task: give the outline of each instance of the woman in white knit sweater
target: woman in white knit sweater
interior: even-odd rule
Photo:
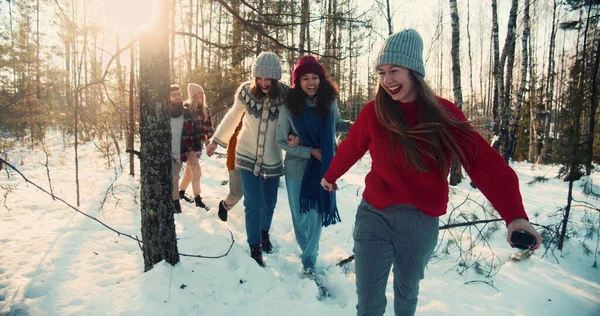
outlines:
[[[252,72],[254,80],[243,84],[237,89],[233,106],[223,118],[206,150],[210,158],[216,149],[217,145],[227,148],[229,140],[233,134],[238,123],[242,119],[242,128],[237,138],[235,168],[240,171],[244,196],[245,216],[247,239],[250,248],[251,256],[260,266],[264,267],[262,251],[269,253],[273,250],[269,237],[269,232],[277,199],[277,194],[280,178],[283,174],[282,152],[276,142],[275,137],[280,108],[283,104],[289,87],[279,82],[281,78],[281,66],[278,58],[274,53],[263,52],[258,57]]]

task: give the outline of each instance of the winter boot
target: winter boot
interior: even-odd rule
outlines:
[[[194,200],[190,198],[190,197],[185,194],[185,190],[180,190],[179,193],[180,199],[182,199],[189,203],[193,203],[194,201]]]
[[[227,220],[227,215],[228,211],[225,206],[225,202],[223,199],[219,204],[218,216],[222,221],[226,222]]]
[[[261,246],[260,244],[252,244],[254,245],[250,245],[250,250],[251,256],[258,264],[260,266],[264,268],[265,266],[264,262],[262,257]]]
[[[202,198],[198,195],[194,197],[194,200],[197,208],[198,207],[203,208],[207,210],[208,212],[207,206],[202,202]]]
[[[267,253],[271,253],[273,249],[273,247],[269,237],[269,232],[267,231],[261,230],[261,237],[262,249]]]
[[[179,200],[173,200],[173,212],[176,214],[182,213],[181,206]]]

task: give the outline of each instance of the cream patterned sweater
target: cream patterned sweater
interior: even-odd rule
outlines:
[[[283,173],[282,152],[275,139],[280,108],[283,104],[289,87],[279,82],[279,95],[274,101],[267,98],[258,99],[249,93],[249,88],[252,82],[244,82],[237,90],[233,105],[219,125],[211,141],[227,149],[229,141],[244,112],[245,114],[242,123],[242,128],[238,135],[236,147],[236,158],[235,165],[236,169],[250,172],[257,176],[267,178],[280,177]]]

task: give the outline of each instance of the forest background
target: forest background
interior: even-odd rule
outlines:
[[[73,162],[78,171],[78,144],[93,141],[110,165],[120,164],[109,157],[119,156],[127,150],[145,148],[146,157],[153,157],[153,161],[141,159],[143,227],[149,207],[169,205],[169,196],[149,198],[143,186],[158,183],[168,190],[171,184],[161,180],[169,171],[160,165],[168,154],[170,131],[167,127],[167,88],[169,83],[198,83],[205,88],[209,107],[217,125],[231,103],[235,87],[249,78],[254,59],[261,51],[273,51],[279,55],[284,69],[283,82],[289,83],[289,74],[298,58],[306,53],[318,56],[340,88],[340,108],[343,118],[354,120],[364,104],[374,96],[376,82],[371,65],[375,48],[389,35],[408,27],[416,28],[424,37],[427,80],[438,94],[456,102],[507,161],[526,161],[533,164],[555,164],[561,167],[558,177],[569,182],[569,195],[562,213],[563,219],[555,229],[558,238],[552,239],[560,249],[567,233],[574,181],[592,173],[600,155],[598,105],[600,50],[600,0],[388,1],[326,0],[322,1],[206,0],[157,1],[111,0],[9,0],[0,2],[0,152],[7,163],[16,140],[26,141],[32,150],[44,150],[45,136],[50,129],[60,130],[65,145],[75,147]],[[144,246],[146,270],[163,258],[176,263],[176,252],[152,254],[151,249]],[[163,224],[172,220],[172,214],[160,211],[156,230],[142,230],[144,240],[164,229]],[[130,152],[129,171],[133,177],[135,160]],[[144,176],[144,170],[161,170],[158,175]],[[457,184],[461,179],[453,172],[450,183]],[[79,206],[80,190],[77,184],[76,199]],[[154,240],[166,247],[170,245],[163,240]],[[126,137],[126,149],[118,144]],[[590,185],[589,193],[598,195]]]

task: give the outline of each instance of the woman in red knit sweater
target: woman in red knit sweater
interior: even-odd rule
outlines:
[[[372,160],[371,170],[365,178],[366,185],[362,201],[358,208],[353,232],[358,302],[357,315],[383,315],[386,303],[385,295],[387,280],[392,264],[394,275],[394,309],[396,315],[414,315],[417,304],[419,284],[424,275],[424,270],[437,242],[439,227],[438,217],[445,214],[449,197],[448,175],[451,155],[457,156],[469,176],[506,222],[508,230],[508,242],[513,231],[527,231],[536,237],[535,249],[539,247],[543,237],[530,225],[523,205],[516,174],[495,150],[475,131],[459,108],[451,102],[436,96],[424,80],[425,73],[422,56],[423,44],[420,36],[415,30],[409,29],[390,36],[380,48],[375,66],[379,79],[379,87],[375,99],[364,106],[346,139],[341,143],[321,183],[328,192],[337,189],[336,181],[369,150]]]

